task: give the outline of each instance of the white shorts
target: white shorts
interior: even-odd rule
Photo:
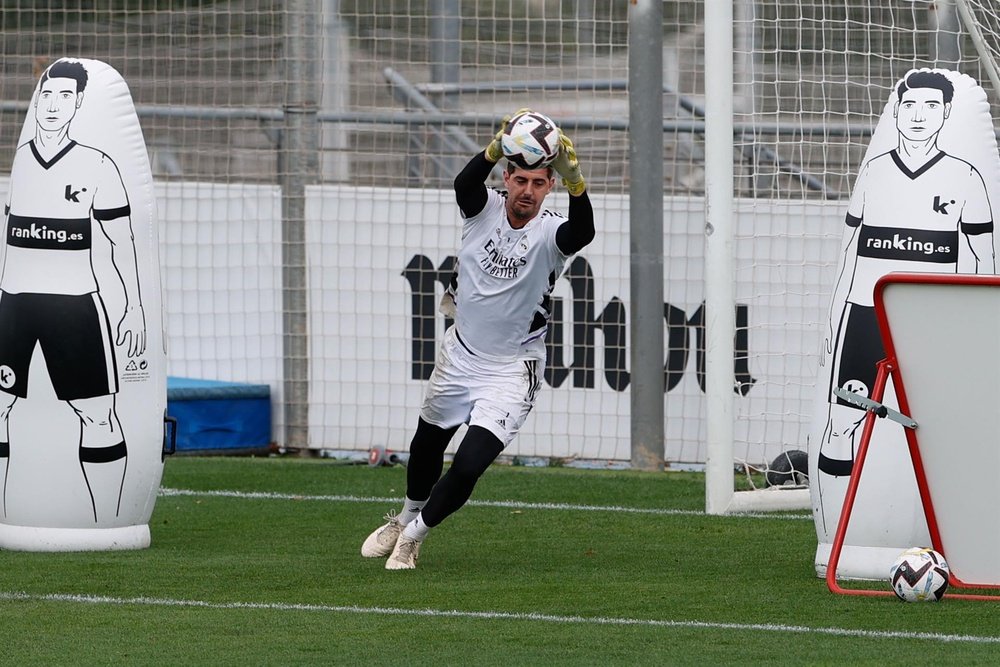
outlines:
[[[488,429],[506,446],[513,441],[533,407],[544,370],[544,359],[524,359],[506,362],[488,360],[473,354],[460,341],[453,325],[446,332],[436,360],[434,369],[427,386],[421,411],[421,418],[430,424],[447,429],[466,423]]]

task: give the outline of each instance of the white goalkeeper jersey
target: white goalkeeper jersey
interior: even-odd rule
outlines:
[[[464,220],[457,282],[455,323],[460,342],[473,354],[493,361],[507,361],[526,358],[545,359],[544,340],[549,318],[549,296],[567,258],[556,245],[556,230],[568,219],[561,214],[544,209],[521,229],[513,229],[508,222],[505,206],[506,194],[487,187],[487,203],[480,213]]]

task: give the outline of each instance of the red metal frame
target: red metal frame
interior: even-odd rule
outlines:
[[[1000,287],[1000,276],[940,274],[891,273],[879,278],[874,289],[875,309],[886,358],[878,363],[875,384],[870,399],[879,402],[883,399],[887,380],[891,375],[901,413],[911,416],[902,377],[898,368],[891,330],[883,301],[883,292],[886,286],[893,283],[926,284],[956,284]],[[867,451],[877,416],[872,412],[868,412],[846,492],[844,502],[827,565],[826,580],[829,590],[837,594],[877,597],[895,596],[891,590],[850,589],[839,585],[836,574]],[[909,452],[933,548],[947,557],[942,541],[917,442],[916,430],[907,428],[905,432]],[[948,592],[947,598],[1000,601],[1000,594],[996,595]],[[949,584],[957,588],[1000,589],[1000,585],[978,584],[962,581],[952,573]]]

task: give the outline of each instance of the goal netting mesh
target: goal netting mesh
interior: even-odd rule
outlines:
[[[821,330],[826,321],[843,230],[846,203],[873,130],[897,80],[911,68],[931,67],[962,71],[981,82],[991,101],[992,116],[998,118],[1000,91],[991,75],[1000,41],[996,3],[965,0],[966,9],[951,2],[905,1],[877,2],[736,2],[734,17],[736,162],[736,302],[748,309],[748,374],[757,381],[736,406],[736,457],[742,458],[744,487],[760,488],[758,467],[788,462],[774,451],[806,450],[805,436],[813,415]]]
[[[104,60],[120,71],[132,89],[151,157],[160,200],[163,279],[170,375],[270,384],[274,401],[274,438],[283,447],[361,453],[374,446],[405,450],[446,320],[437,310],[460,240],[450,181],[466,159],[488,142],[501,115],[527,105],[551,115],[575,139],[597,211],[598,240],[570,263],[555,289],[546,386],[526,427],[507,454],[520,461],[592,462],[627,466],[630,458],[629,341],[629,98],[662,92],[628,88],[629,48],[629,3],[546,0],[238,0],[193,2],[6,3],[0,19],[3,76],[0,80],[0,173],[8,169],[36,79],[45,65],[63,55]],[[997,5],[992,0],[734,0],[736,214],[736,454],[740,487],[766,486],[764,472],[784,452],[805,449],[818,361],[819,327],[829,300],[846,202],[872,130],[894,80],[913,66],[956,68],[983,82],[997,115],[999,96],[988,69],[1000,49]],[[663,359],[642,360],[665,368],[666,460],[673,467],[698,467],[706,460],[704,213],[704,29],[713,16],[699,0],[663,2],[663,48],[665,340]],[[548,204],[565,210],[566,194],[559,188]]]

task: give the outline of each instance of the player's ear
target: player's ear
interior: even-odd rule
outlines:
[[[900,104],[901,103],[897,100],[894,105],[893,110],[893,117],[898,117],[898,111]]]
[[[84,94],[83,92],[78,92],[76,98],[76,103],[75,105],[77,109],[82,105]]]
[[[952,105],[950,102],[946,102],[944,106],[944,117],[946,120],[949,116],[951,111]]]

